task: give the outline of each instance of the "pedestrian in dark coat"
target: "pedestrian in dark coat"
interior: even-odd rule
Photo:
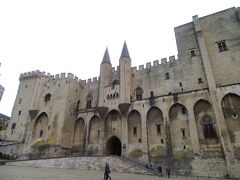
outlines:
[[[166,171],[167,173],[169,179],[170,177],[170,173],[171,169],[169,165],[166,167]]]
[[[162,178],[163,175],[162,172],[162,168],[160,164],[157,169],[159,173],[159,174]]]
[[[111,177],[108,175],[111,173],[109,164],[106,162],[104,176],[104,180],[108,180],[108,178],[111,180]]]

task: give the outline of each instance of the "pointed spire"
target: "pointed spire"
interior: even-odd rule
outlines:
[[[122,51],[120,58],[120,59],[123,58],[130,58],[127,46],[126,41],[124,41],[124,43]]]
[[[106,48],[103,58],[102,63],[100,64],[106,63],[111,64],[109,55],[108,50],[108,48]]]

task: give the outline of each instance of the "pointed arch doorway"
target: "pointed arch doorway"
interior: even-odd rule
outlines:
[[[106,148],[107,150],[107,155],[114,155],[121,156],[121,143],[120,139],[116,136],[112,136],[107,142]]]

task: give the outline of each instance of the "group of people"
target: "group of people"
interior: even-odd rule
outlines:
[[[160,164],[157,168],[157,170],[159,174],[159,176],[161,176],[162,178],[163,174],[163,169],[161,165]],[[167,174],[168,178],[170,178],[170,175],[171,169],[169,165],[167,165],[165,169],[165,170]],[[153,170],[153,168],[151,164],[150,163],[150,167],[147,163],[146,168]]]
[[[109,164],[106,162],[105,164],[104,179],[104,180],[108,180],[109,179],[111,180],[110,174],[109,176],[110,172],[111,173]],[[163,175],[163,169],[161,165],[160,164],[157,168],[159,175],[160,176],[162,177]],[[170,175],[171,169],[169,165],[167,165],[165,169],[166,172],[168,176],[169,179],[170,177]],[[146,166],[147,168],[152,169],[153,169],[151,165],[149,166],[151,166],[150,168],[147,164]]]
[[[171,169],[169,165],[167,166],[166,166],[165,170],[168,176],[169,179],[170,177],[170,175]],[[163,174],[163,170],[160,164],[157,169],[159,173],[159,174],[162,178]]]

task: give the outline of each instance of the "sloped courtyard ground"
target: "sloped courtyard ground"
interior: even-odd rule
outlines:
[[[0,180],[54,180],[102,180],[103,178],[103,172],[101,171],[87,170],[77,170],[65,169],[43,168],[24,167],[18,166],[0,166]],[[165,177],[160,177],[148,175],[126,174],[128,173],[116,173],[114,172],[110,174],[112,178],[112,180],[151,180],[168,179],[165,174]],[[177,177],[173,175],[172,175],[170,179],[181,179],[183,180],[198,179],[200,180],[207,179],[209,178],[185,177]]]

